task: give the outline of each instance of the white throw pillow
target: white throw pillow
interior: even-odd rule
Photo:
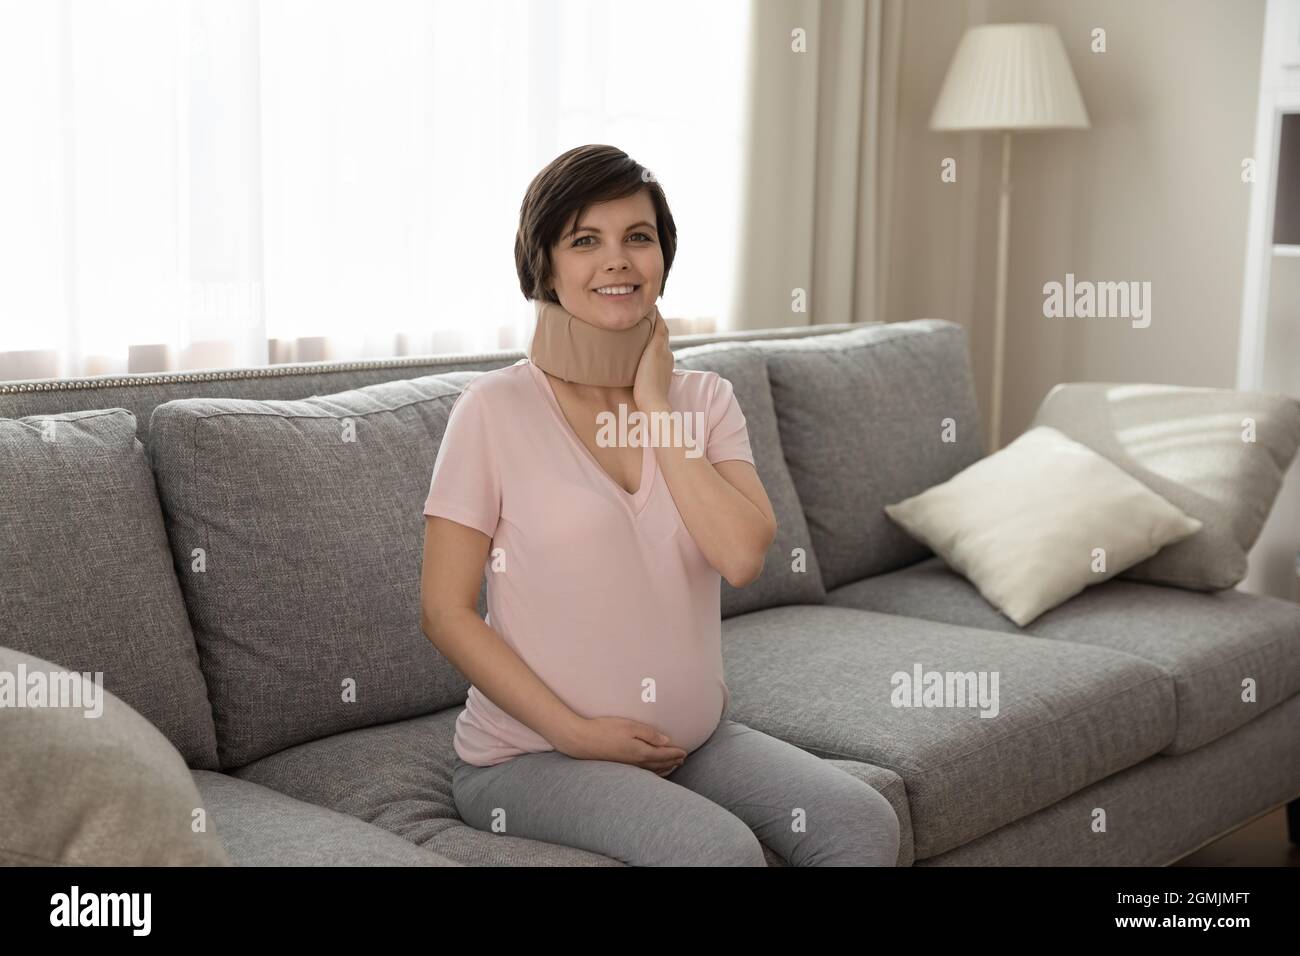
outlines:
[[[1091,585],[1103,582],[1173,543],[1194,534],[1203,526],[1105,458],[1052,427],[1033,427],[1001,450],[982,459],[945,482],[884,509],[890,518],[944,559],[949,567],[966,577],[990,603],[1021,627]]]

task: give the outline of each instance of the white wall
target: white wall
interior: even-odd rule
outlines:
[[[1007,345],[1002,443],[1023,431],[1049,387],[1061,381],[1111,381],[1235,387],[1250,187],[1240,181],[1241,160],[1253,152],[1265,0],[986,0],[960,4],[935,0],[908,0],[906,5],[893,263],[889,298],[891,318],[942,317],[963,323],[970,330],[977,382],[987,421],[1001,137],[995,134],[934,134],[927,129],[930,112],[966,20],[1051,22],[1060,29],[1092,121],[1090,130],[1018,134],[1014,141]],[[1044,282],[1064,280],[1067,271],[1084,280],[1152,282],[1152,320],[1146,329],[1122,319],[1047,319],[1042,315]],[[1294,598],[1294,558],[1279,550],[1253,557],[1249,588]],[[946,155],[958,159],[958,183],[941,183],[938,164]],[[1105,28],[1107,52],[1091,52],[1092,29]]]

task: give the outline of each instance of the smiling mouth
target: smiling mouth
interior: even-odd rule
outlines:
[[[634,294],[641,288],[641,284],[628,284],[620,286],[612,286],[609,288],[631,288],[632,292],[612,293],[603,292],[598,289],[592,289],[593,293],[599,296],[610,298],[623,298]]]

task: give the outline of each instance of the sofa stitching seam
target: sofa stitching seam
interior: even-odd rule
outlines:
[[[358,412],[341,415],[322,414],[318,415],[283,413],[275,411],[253,411],[231,410],[191,415],[196,420],[207,420],[226,417],[241,416],[268,418],[319,420],[337,420],[341,417],[354,418],[363,418],[382,413],[399,411],[413,406],[431,402],[442,402],[450,399],[454,402],[465,389],[460,389],[456,393],[448,395],[427,396],[397,405],[384,407],[365,412]],[[276,400],[293,402],[310,401],[316,395],[306,399]],[[202,401],[220,401],[224,399],[196,399]]]

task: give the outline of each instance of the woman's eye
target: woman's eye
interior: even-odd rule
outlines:
[[[594,236],[586,235],[588,236],[583,236],[574,241],[573,246],[576,247],[582,244],[583,240],[590,239],[594,240]],[[652,241],[649,235],[643,232],[632,234],[633,237],[638,236],[642,237],[647,242]]]

